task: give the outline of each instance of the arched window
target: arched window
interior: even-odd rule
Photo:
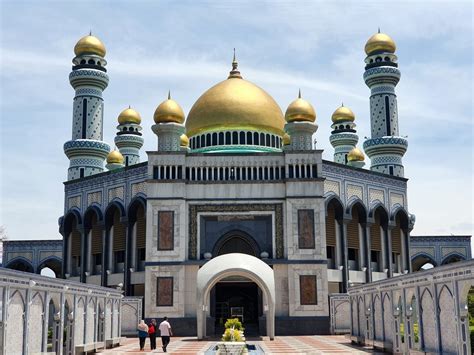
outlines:
[[[350,125],[346,125],[346,129],[350,129]]]
[[[376,57],[375,61],[377,62],[381,62],[382,60],[382,58],[380,57]]]
[[[341,125],[339,127],[340,130],[344,129],[344,127],[345,126]]]
[[[259,134],[256,132],[254,132],[254,145],[259,145]]]
[[[197,138],[197,149],[201,148],[201,138],[199,135]]]
[[[390,58],[388,57],[383,58],[386,60],[384,61],[390,61]]]
[[[239,143],[240,145],[244,145],[245,143],[245,132],[240,132],[239,137],[240,135],[239,139]]]
[[[275,147],[276,143],[275,141],[275,137],[273,134],[271,137],[271,146],[274,147]]]
[[[265,135],[264,133],[260,133],[260,145],[264,146],[265,144]]]
[[[89,59],[88,62],[88,64],[93,65],[95,64],[95,61],[93,59]]]
[[[86,64],[86,60],[84,59],[83,58],[80,62],[80,64],[83,64],[81,65]]]
[[[247,145],[252,145],[252,134],[251,132],[247,132]]]
[[[101,62],[99,61],[97,61],[97,65],[100,66],[101,66]]]
[[[211,146],[211,135],[209,132],[206,136],[206,145],[204,146]]]
[[[219,145],[224,145],[224,134],[225,133],[221,132],[219,134]]]
[[[231,132],[226,132],[225,135],[225,143],[226,145],[230,145],[232,144],[231,141]]]
[[[270,136],[268,133],[266,136],[266,146],[270,147],[271,146],[270,141]]]
[[[236,132],[232,132],[232,143],[233,145],[237,145],[238,143],[238,133]]]
[[[217,142],[218,140],[217,133],[213,133],[212,136],[212,145],[215,146],[219,143]]]

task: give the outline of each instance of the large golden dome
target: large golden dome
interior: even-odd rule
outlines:
[[[97,55],[101,57],[105,57],[106,49],[104,45],[101,40],[96,37],[91,35],[88,35],[81,38],[76,44],[74,48],[74,52],[76,56],[87,54],[93,54]]]
[[[154,120],[156,124],[163,123],[177,123],[182,124],[185,119],[185,115],[181,107],[175,100],[171,99],[170,92],[168,95],[168,99],[162,102],[156,109],[154,113]]]
[[[140,124],[141,122],[141,117],[139,113],[135,110],[129,107],[121,112],[118,117],[118,121],[120,125],[125,124]]]
[[[194,104],[189,113],[186,123],[186,135],[190,137],[202,132],[210,131],[242,129],[242,130],[265,131],[274,133],[283,137],[285,121],[281,109],[272,97],[263,90],[254,84],[241,78],[234,59],[233,67],[235,66],[228,79],[221,82],[212,87],[203,94]]]
[[[352,122],[355,120],[355,116],[351,109],[348,108],[343,105],[340,106],[340,107],[336,109],[332,115],[332,122],[335,123],[344,122],[348,122],[348,121]]]
[[[316,114],[314,109],[312,105],[307,101],[301,98],[301,91],[299,91],[298,98],[291,103],[288,107],[285,114],[285,118],[287,122],[302,121],[314,122],[316,118]]]
[[[378,52],[383,52],[394,53],[396,49],[396,45],[392,38],[386,34],[382,33],[379,32],[370,37],[365,46],[365,51],[367,55],[374,54]]]

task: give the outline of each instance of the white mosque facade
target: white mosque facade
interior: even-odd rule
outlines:
[[[104,91],[108,84],[104,45],[96,36],[85,36],[76,44],[70,81],[74,90],[72,136],[63,146],[70,163],[65,190],[64,213],[59,222],[63,241],[63,276],[71,280],[113,287],[122,287],[127,296],[144,296],[144,318],[171,317],[177,334],[197,334],[201,337],[211,334],[230,316],[240,317],[248,327],[262,334],[286,334],[327,333],[329,329],[329,294],[347,292],[347,287],[411,272],[409,235],[415,221],[407,206],[407,185],[402,160],[408,141],[400,135],[395,88],[400,78],[394,40],[382,33],[377,33],[367,41],[364,78],[369,90],[371,137],[361,144],[370,161],[369,169],[364,168],[364,152],[359,148],[354,113],[343,105],[333,113],[330,141],[334,148],[334,161],[324,161],[313,140],[318,135],[315,109],[299,94],[283,113],[274,99],[240,73],[235,57],[228,77],[202,94],[187,115],[171,96],[156,108],[152,129],[157,137],[157,149],[147,152],[149,161],[139,162],[139,151],[143,144],[141,116],[130,106],[119,115],[114,151],[103,139]]]

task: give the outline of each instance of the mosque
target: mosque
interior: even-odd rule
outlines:
[[[64,214],[59,220],[63,243],[63,277],[100,286],[122,287],[127,296],[143,296],[145,318],[171,317],[176,334],[197,334],[201,337],[211,334],[231,316],[241,318],[248,329],[253,329],[260,334],[327,334],[329,327],[328,294],[347,292],[348,287],[411,272],[410,235],[415,219],[407,207],[407,181],[402,160],[409,143],[400,133],[395,88],[400,79],[395,43],[387,34],[375,33],[366,43],[364,80],[369,88],[371,136],[359,145],[355,115],[348,106],[337,107],[332,116],[330,142],[334,148],[334,161],[325,161],[314,140],[318,130],[315,108],[299,93],[284,112],[269,94],[246,78],[239,68],[235,56],[228,77],[199,96],[187,115],[171,95],[155,109],[153,130],[157,137],[157,150],[147,152],[148,161],[140,162],[140,150],[144,142],[140,114],[130,106],[119,114],[113,150],[103,139],[104,91],[109,83],[105,45],[96,37],[88,34],[77,42],[69,79],[74,90],[72,136],[64,145],[64,151],[70,161],[65,189]],[[366,154],[370,160],[369,169],[364,168]]]

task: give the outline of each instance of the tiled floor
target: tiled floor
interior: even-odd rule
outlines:
[[[246,343],[258,345],[267,355],[276,354],[298,355],[309,354],[363,354],[374,353],[372,350],[354,346],[343,336],[277,336],[273,342],[265,337],[259,340],[248,339]],[[168,347],[168,354],[179,355],[202,354],[218,341],[198,341],[194,338],[186,337],[188,338],[173,337]],[[124,354],[128,355],[135,354],[148,354],[163,353],[160,338],[157,338],[157,350],[151,351],[150,348],[149,340],[147,339],[144,353],[139,351],[138,338],[129,338],[124,345],[118,348],[106,350],[101,354]]]

